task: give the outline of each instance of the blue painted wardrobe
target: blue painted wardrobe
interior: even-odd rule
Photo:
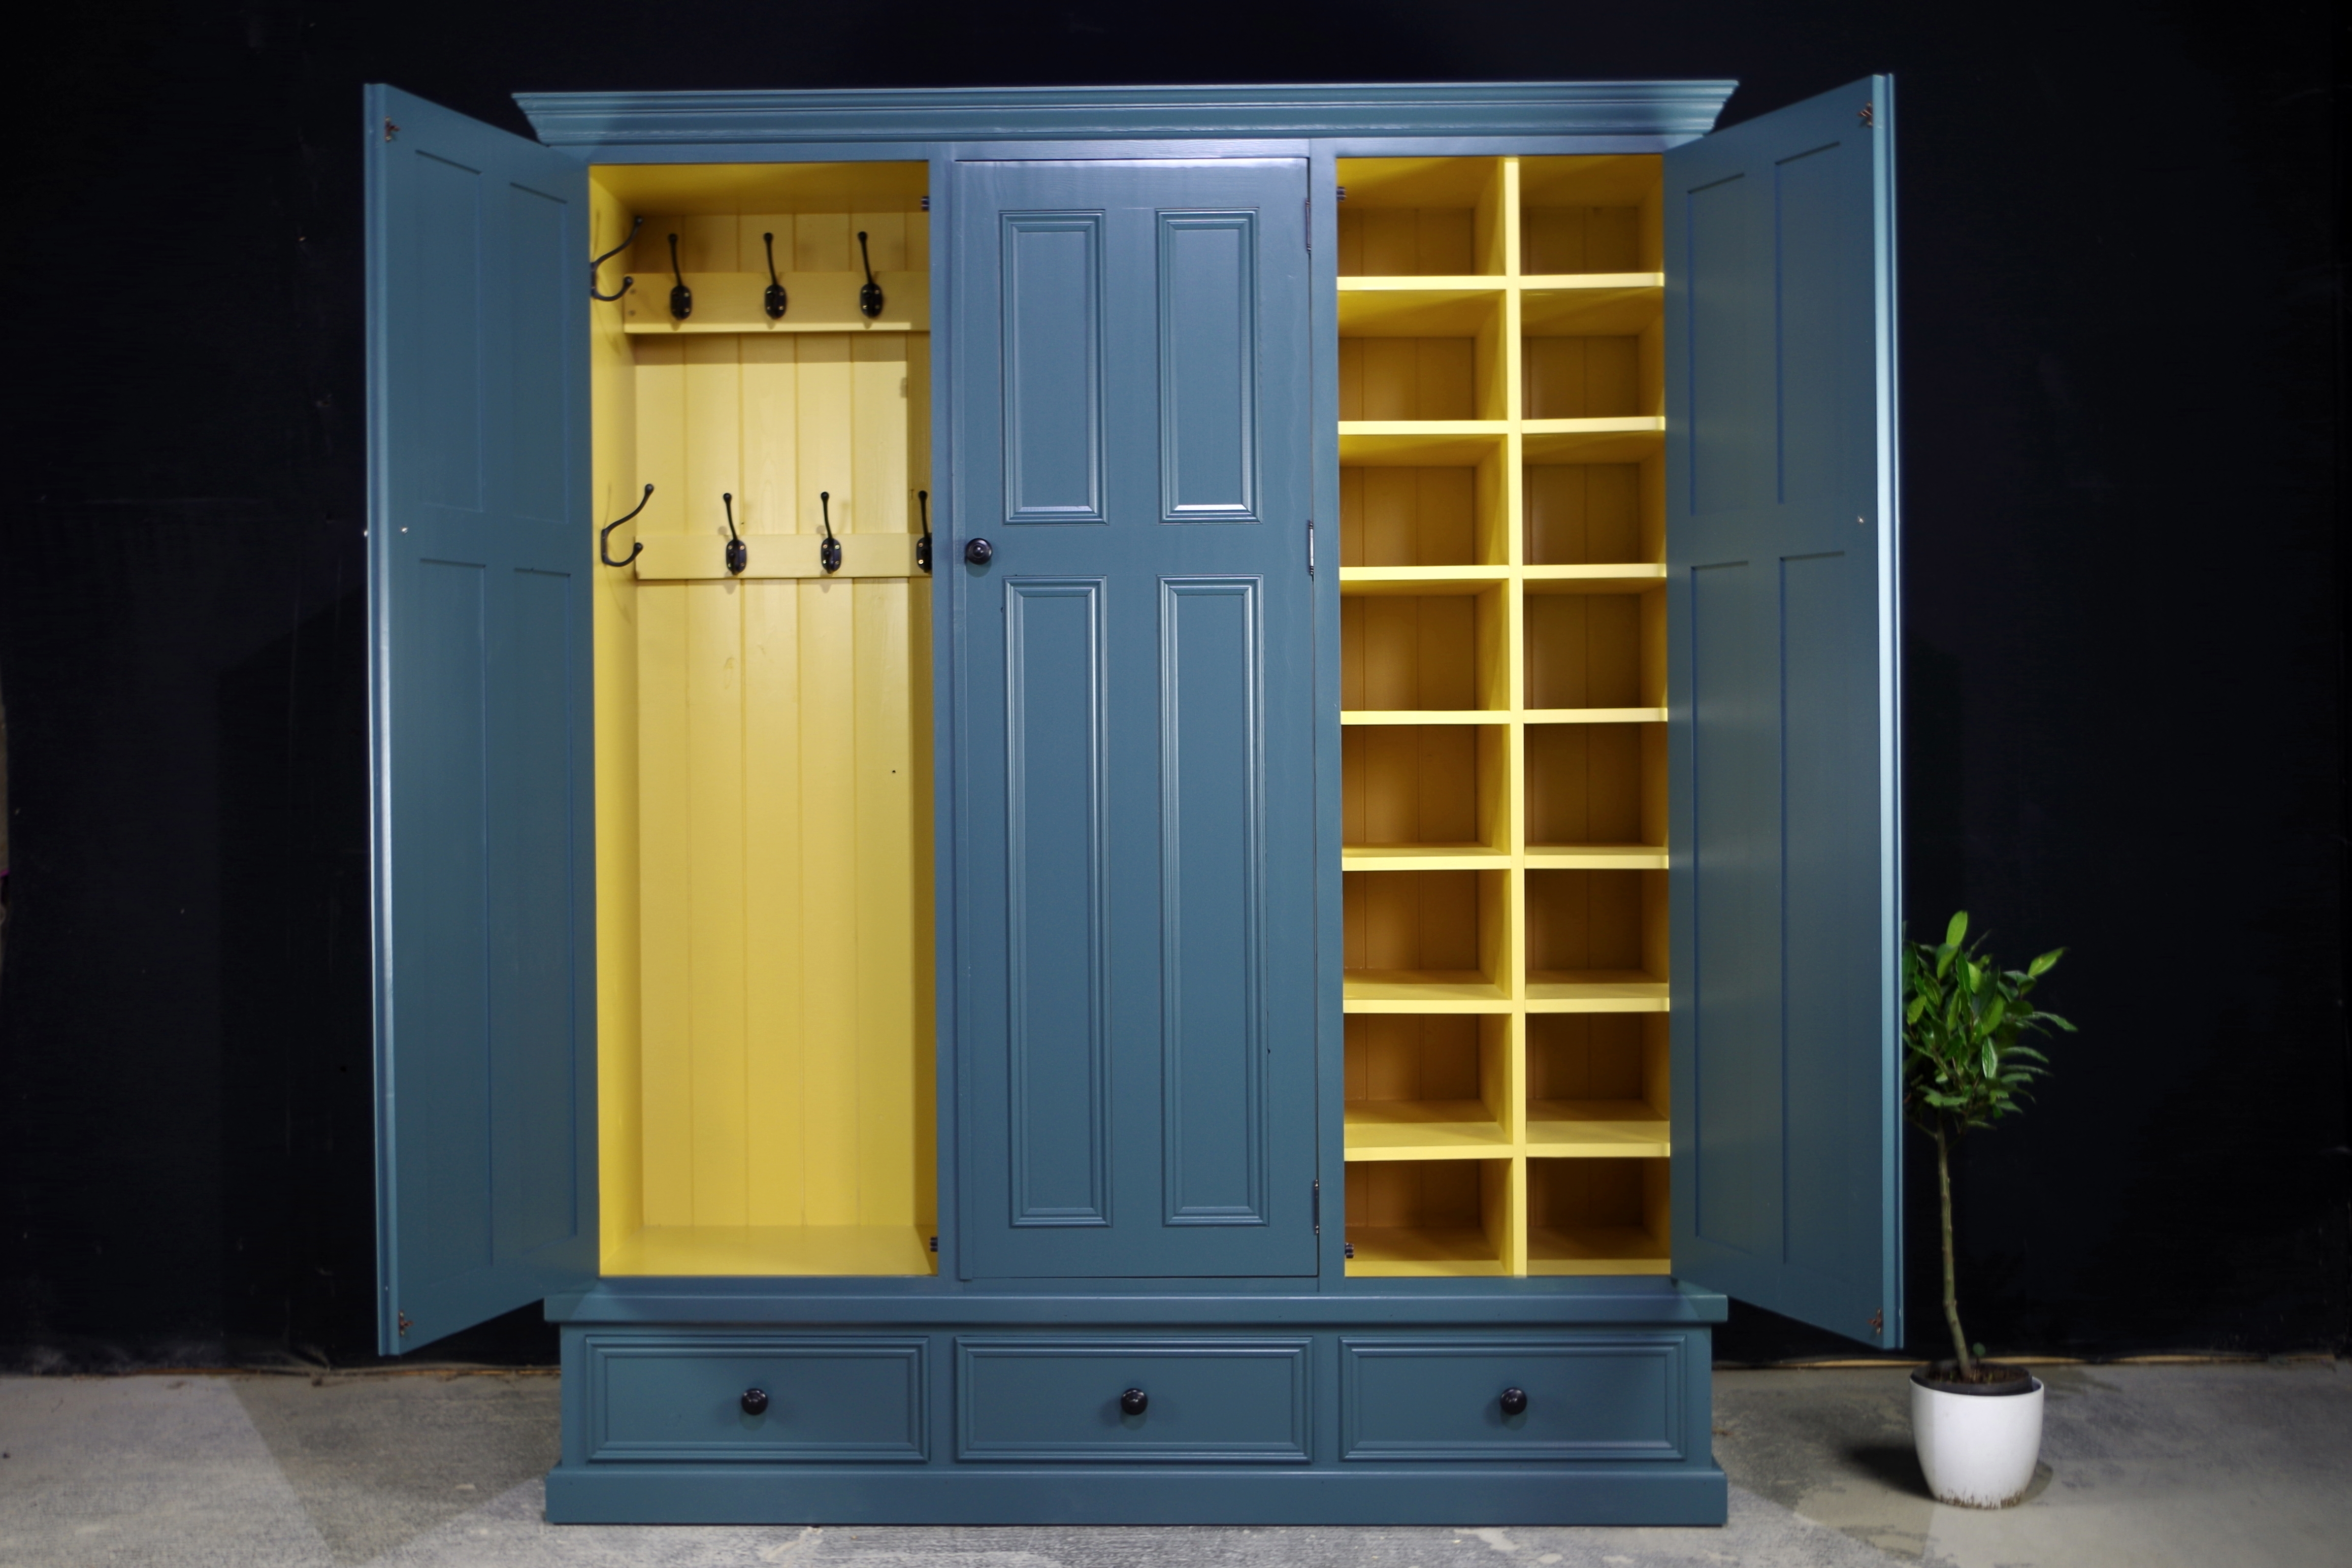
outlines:
[[[1885,1348],[1899,1344],[1897,499],[1891,80],[1877,77],[1715,132],[1729,82],[522,95],[531,142],[382,86],[367,91],[373,847],[381,1345],[396,1353],[537,1300],[562,1329],[564,1429],[546,1506],[556,1521],[1720,1522],[1727,1492],[1709,1447],[1709,1334],[1734,1296]]]

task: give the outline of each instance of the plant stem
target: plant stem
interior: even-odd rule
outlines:
[[[1941,1238],[1943,1267],[1943,1310],[1953,1341],[1959,1373],[1964,1380],[1974,1381],[1975,1363],[1960,1323],[1957,1305],[1955,1255],[1948,1137],[1940,1117],[1933,1130],[1937,1153],[1937,1167],[1941,1215]]]

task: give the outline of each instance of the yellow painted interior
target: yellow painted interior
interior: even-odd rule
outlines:
[[[651,503],[612,540],[615,557],[646,544],[631,567],[595,570],[600,1146],[604,1270],[609,1274],[921,1274],[932,1271],[936,1201],[932,1027],[929,580],[912,565],[918,490],[929,489],[928,235],[922,164],[620,165],[592,170],[592,244],[598,253],[621,242],[642,215],[635,247],[603,268],[603,289],[637,279],[620,302],[593,304],[593,482],[601,522],[628,511],[652,482]],[[874,322],[856,312],[861,228],[887,304]],[[758,310],[766,278],[765,233],[791,299],[782,324]],[[685,325],[668,318],[670,233],[696,303]],[[724,569],[728,504],[752,563],[740,577]],[[825,516],[844,544],[844,571],[824,574],[817,552]]]
[[[1655,156],[1341,160],[1339,262],[1342,757],[1348,1269],[1369,1276],[1668,1272],[1662,174]]]

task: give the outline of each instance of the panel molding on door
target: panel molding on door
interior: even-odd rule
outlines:
[[[1160,793],[1164,1222],[1172,1226],[1266,1224],[1264,889],[1260,852],[1264,840],[1262,580],[1238,576],[1160,579],[1161,785]]]
[[[1057,212],[1002,215],[1004,518],[1008,522],[1101,522],[1107,520],[1104,493],[1103,214]]]
[[[1104,661],[1103,578],[1013,579],[1004,589],[1007,683],[1007,957],[1012,1224],[1020,1226],[1109,1225],[1110,1063],[1108,1058]]]
[[[1256,372],[1259,336],[1256,306],[1257,221],[1255,211],[1162,211],[1157,214],[1160,384],[1160,433],[1163,522],[1245,522],[1257,521]]]

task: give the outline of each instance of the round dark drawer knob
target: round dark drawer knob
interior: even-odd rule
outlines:
[[[1148,1408],[1149,1401],[1147,1394],[1139,1388],[1129,1387],[1119,1395],[1119,1405],[1124,1414],[1129,1415],[1142,1415]]]
[[[983,537],[975,537],[967,542],[963,552],[966,563],[977,566],[986,565],[992,558],[993,548],[990,542]]]
[[[1517,1387],[1507,1387],[1499,1395],[1499,1403],[1502,1413],[1507,1415],[1517,1415],[1525,1413],[1528,1407],[1528,1396],[1523,1389]]]
[[[763,1389],[753,1387],[745,1390],[740,1398],[740,1405],[745,1414],[755,1416],[763,1414],[769,1405],[769,1395]]]

